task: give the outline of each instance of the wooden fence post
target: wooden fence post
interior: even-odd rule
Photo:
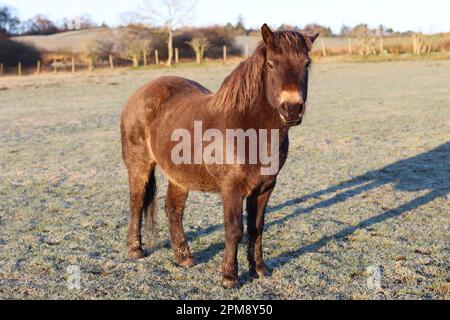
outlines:
[[[20,61],[18,64],[18,76],[22,76],[22,64]]]
[[[325,43],[323,39],[324,38],[319,39],[321,40],[321,44],[323,57],[326,57],[327,55]]]
[[[0,65],[0,77],[4,75],[4,65],[2,62]]]
[[[38,59],[36,69],[36,73],[39,74],[41,73],[41,61],[39,60]]]
[[[413,54],[416,55],[417,53],[417,39],[415,34],[413,34],[412,36],[413,40],[412,38],[413,42]]]
[[[384,55],[384,41],[383,34],[380,34],[380,55]]]
[[[71,69],[72,73],[75,73],[75,58],[76,57],[72,56],[71,65]]]
[[[109,59],[110,69],[112,69],[113,71],[114,67],[114,60],[112,55],[109,55]]]
[[[155,63],[158,67],[160,63],[159,62],[159,55],[158,50],[155,50]]]
[[[432,34],[430,37],[429,35],[427,49],[426,48],[426,53],[430,54],[433,50],[433,41],[434,37]]]
[[[53,72],[56,73],[57,73],[57,68],[56,61],[54,58],[53,63]]]
[[[420,36],[416,39],[418,39],[418,51],[417,55],[419,55],[419,57],[422,53],[423,48],[424,44],[424,40],[423,36]]]
[[[175,48],[175,63],[178,64],[179,64],[179,49],[177,48]]]
[[[352,43],[352,39],[350,37],[348,40],[348,51],[349,55],[352,55],[353,53]]]
[[[146,52],[144,52],[143,57],[143,61],[144,67],[147,67],[148,63],[147,57],[148,59],[148,53]]]
[[[225,44],[223,47],[223,61],[225,65],[227,62],[227,47]]]
[[[93,64],[93,59],[91,58],[89,58],[89,68],[88,66],[89,71],[93,71],[93,67],[94,69]]]

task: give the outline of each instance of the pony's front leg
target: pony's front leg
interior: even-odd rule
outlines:
[[[224,287],[229,289],[237,287],[239,283],[237,258],[238,246],[243,236],[243,201],[244,197],[237,193],[226,193],[222,194],[224,210],[225,235],[226,245],[222,267],[222,283]]]
[[[183,225],[183,218],[186,200],[187,199],[189,191],[170,182],[169,183],[166,199],[166,214],[168,219],[170,235],[173,249],[175,254],[175,258],[180,265],[184,267],[191,267],[195,266],[195,261],[192,255],[185,236]]]
[[[247,253],[251,275],[255,277],[263,278],[269,275],[269,272],[263,258],[263,250],[262,243],[266,208],[271,195],[275,187],[275,181],[270,181],[260,188],[256,189],[251,196],[247,198],[247,210],[248,214],[247,221],[247,227],[249,239],[248,240],[248,249]]]

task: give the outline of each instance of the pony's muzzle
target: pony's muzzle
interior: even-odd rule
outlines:
[[[306,111],[306,105],[305,103],[295,104],[289,104],[285,103],[280,106],[279,111],[281,118],[286,125],[291,126],[296,126],[301,124],[302,122],[303,117]]]

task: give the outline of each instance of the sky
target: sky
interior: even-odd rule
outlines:
[[[247,27],[258,28],[264,23],[277,27],[283,23],[302,26],[314,22],[329,26],[337,33],[343,24],[354,25],[364,22],[375,28],[381,24],[399,31],[406,31],[410,30],[428,33],[450,31],[450,0],[444,0],[340,0],[199,0],[195,15],[189,24],[197,26],[201,26],[231,22],[236,23],[238,15],[242,14]],[[112,26],[119,24],[121,13],[135,10],[140,1],[138,0],[6,0],[0,0],[0,5],[8,5],[16,8],[21,19],[25,20],[37,14],[44,14],[55,20],[59,20],[65,17],[72,17],[83,14],[88,14],[98,23],[104,22]]]

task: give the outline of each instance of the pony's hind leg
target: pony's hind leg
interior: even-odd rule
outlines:
[[[169,223],[169,228],[172,245],[177,262],[184,267],[191,267],[195,266],[195,261],[185,237],[183,226],[183,218],[185,206],[189,191],[181,187],[169,182],[166,199],[166,206],[165,204],[167,218]]]
[[[132,259],[142,259],[145,255],[142,246],[142,238],[141,231],[145,201],[149,179],[149,174],[155,168],[149,162],[146,166],[134,167],[129,169],[130,204],[130,211],[131,215],[129,224],[128,235],[128,256]]]

